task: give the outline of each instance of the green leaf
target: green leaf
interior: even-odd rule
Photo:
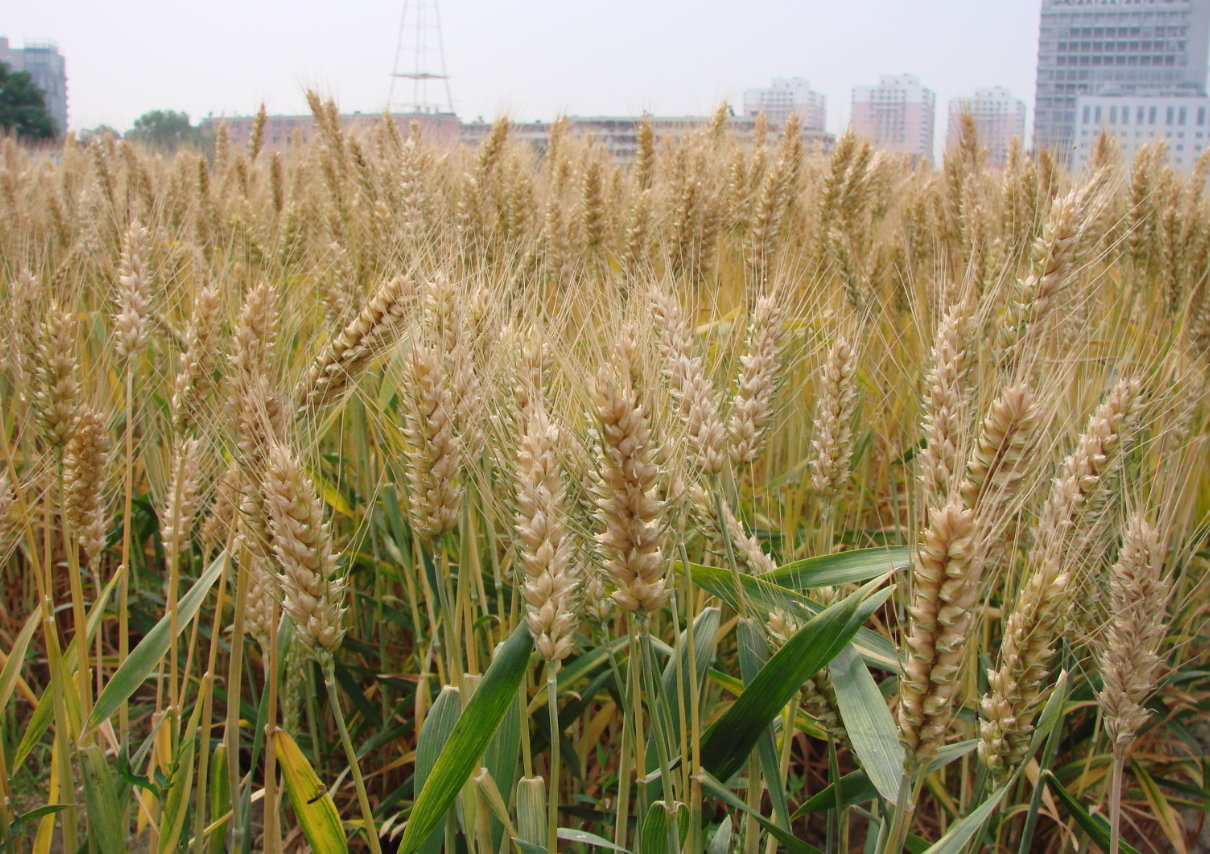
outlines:
[[[872,800],[877,797],[879,793],[864,770],[860,769],[843,776],[840,781],[841,801],[845,807]],[[791,819],[797,819],[803,816],[832,809],[836,806],[835,783],[818,792],[794,812]]]
[[[567,841],[611,849],[626,854],[631,854],[628,850],[598,835],[586,831],[569,828],[557,828],[557,838]]]
[[[798,592],[769,583],[766,576],[741,575],[741,583],[747,601],[764,610],[780,608],[805,619],[823,612],[823,607]],[[897,673],[899,669],[899,657],[893,642],[864,627],[859,629],[854,644],[868,664],[883,670]],[[693,564],[692,569],[695,584],[735,608],[739,607],[733,577],[728,570]]]
[[[518,783],[516,798],[517,836],[522,840],[535,845],[540,845],[539,841],[546,838],[547,807],[545,785],[544,779],[540,777],[522,778]]]
[[[861,765],[878,791],[889,804],[896,801],[904,764],[904,751],[898,739],[898,730],[892,715],[872,676],[851,645],[841,650],[830,663],[830,672],[841,717]]]
[[[35,609],[27,619],[26,623],[9,652],[3,671],[0,671],[0,708],[8,708],[8,703],[20,672],[23,666],[27,648],[41,620],[41,607]]]
[[[198,702],[195,706],[187,727],[185,737],[177,751],[165,793],[164,807],[160,822],[159,854],[176,851],[190,807],[197,742],[196,735],[203,703]]]
[[[546,854],[546,848],[515,837],[511,840],[518,854]]]
[[[415,793],[422,790],[462,712],[461,690],[455,686],[445,685],[425,717],[417,743],[417,753],[413,784]],[[440,828],[434,827],[419,849],[426,854],[438,854],[442,844]]]
[[[862,768],[841,777],[841,797],[844,807],[873,800],[880,794]],[[967,754],[977,746],[979,739],[972,739],[967,741],[943,745],[929,763],[928,768],[931,774]],[[816,793],[791,816],[793,820],[805,815],[832,809],[836,802],[834,783]]]
[[[19,767],[49,728],[53,720],[53,693],[45,689],[28,723],[21,742],[12,760],[12,768]],[[115,572],[90,610],[86,619],[87,637],[91,644],[104,613],[106,603],[124,572]],[[74,673],[78,659],[75,653],[75,639],[74,637],[61,657],[69,673]],[[30,619],[40,618],[41,612],[40,607],[31,615]],[[19,672],[21,664],[18,664],[14,674]],[[68,692],[69,696],[75,696],[74,692]],[[4,703],[0,703],[0,708],[5,708]]]
[[[526,623],[521,623],[506,642],[499,649],[470,701],[460,717],[415,802],[400,845],[399,854],[413,854],[444,817],[472,772],[477,766],[515,696],[527,669],[533,644]]]
[[[757,752],[762,772],[766,780],[774,817],[779,826],[790,830],[789,812],[784,788],[781,784],[780,764],[773,727],[769,725],[757,740]],[[766,642],[753,619],[740,620],[737,630],[738,653],[745,690],[769,658]]]
[[[764,580],[791,590],[805,590],[851,583],[860,583],[910,566],[910,552],[908,547],[891,547],[861,549],[813,557],[789,563],[763,576]]]
[[[168,651],[171,640],[171,615],[166,615],[148,632],[110,679],[98,697],[84,729],[86,735],[119,710],[123,703],[138,689]],[[221,552],[188,592],[178,601],[177,616],[178,635],[185,631],[226,564],[228,554]]]
[[[710,772],[702,770],[702,785],[704,789],[730,806],[752,816],[762,827],[781,843],[790,854],[824,854],[821,850],[813,846],[774,824],[754,810],[736,796]]]
[[[991,817],[1015,779],[1015,775],[1009,782],[1003,785],[994,792],[976,808],[954,825],[949,830],[941,839],[927,850],[926,854],[960,854],[968,842]]]
[[[1070,815],[1101,851],[1108,853],[1111,833],[1109,823],[1101,816],[1092,816],[1075,797],[1066,790],[1052,772],[1044,771],[1041,778]],[[1138,854],[1137,850],[1124,841],[1120,841],[1120,850],[1126,854]]]
[[[666,694],[672,707],[670,738],[674,744],[680,744],[680,695],[677,686],[677,674],[681,667],[680,656],[686,656],[681,687],[685,703],[684,718],[687,722],[690,718],[691,698],[695,689],[700,692],[707,671],[714,656],[721,614],[717,607],[710,607],[702,610],[693,622],[694,636],[694,655],[697,672],[695,680],[688,670],[688,630],[682,631],[674,652],[664,669],[662,677]]]
[[[701,750],[702,767],[721,779],[729,778],[738,771],[756,744],[762,732],[793,697],[807,679],[824,666],[851,641],[864,620],[890,595],[892,587],[870,596],[872,586],[878,582],[872,582],[810,620],[765,664],[744,691],[706,734]]]
[[[680,847],[670,852],[670,840],[669,813],[664,801],[653,802],[642,825],[639,849],[640,854],[678,854]],[[687,835],[688,827],[688,810],[684,804],[677,804],[677,833],[682,845]]]
[[[227,766],[227,748],[225,744],[219,744],[211,758],[210,779],[210,802],[213,813],[212,819],[231,810],[230,781]],[[209,839],[208,847],[211,854],[222,854],[225,847],[226,830],[230,819],[223,819],[214,822],[207,835]]]
[[[715,832],[710,841],[707,848],[707,854],[729,854],[732,834],[732,822],[731,817],[728,813],[724,818]]]
[[[1040,715],[1032,737],[1029,751],[1031,755],[1038,750],[1051,731],[1062,720],[1063,710],[1070,685],[1068,670],[1063,670],[1056,680],[1050,695]]]
[[[79,749],[90,833],[94,835],[101,850],[121,854],[127,851],[126,832],[119,807],[117,791],[111,772],[102,749],[97,744],[89,744]]]
[[[337,809],[312,767],[287,730],[277,729],[274,735],[275,754],[281,769],[288,796],[308,843],[315,854],[348,854],[348,844]]]
[[[29,754],[49,728],[54,716],[52,689],[48,687],[43,692],[26,726],[25,732],[12,760],[12,767],[17,768],[21,766]]]

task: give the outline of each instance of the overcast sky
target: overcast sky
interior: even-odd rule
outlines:
[[[943,145],[948,99],[976,88],[1003,84],[1026,102],[1032,127],[1039,2],[993,0],[747,0],[743,2],[643,0],[580,2],[572,0],[441,0],[442,29],[454,108],[464,120],[507,113],[516,120],[549,119],[560,111],[576,114],[708,114],[722,98],[740,105],[744,88],[766,85],[773,76],[803,76],[828,97],[828,130],[837,131],[847,123],[853,85],[877,82],[880,73],[913,73],[938,94],[937,142]],[[52,38],[66,57],[69,86],[69,124],[76,129],[105,124],[124,130],[143,112],[156,108],[184,110],[195,120],[208,114],[251,114],[263,100],[271,113],[305,112],[304,87],[315,86],[337,98],[343,111],[380,111],[386,104],[404,0],[359,0],[341,4],[304,0],[214,0],[198,5],[159,0],[44,0],[12,2],[0,12],[0,32],[17,48],[25,38]]]

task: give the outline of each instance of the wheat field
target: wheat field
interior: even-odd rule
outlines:
[[[308,95],[323,134],[288,158],[216,137],[212,151],[162,154],[110,137],[38,153],[5,141],[0,176],[0,285],[3,289],[0,660],[0,851],[288,852],[749,854],[863,852],[1196,851],[1210,804],[1207,397],[1210,362],[1210,156],[1178,175],[1155,145],[1125,164],[1107,135],[1083,175],[1015,146],[1003,171],[986,169],[972,121],[935,171],[845,134],[828,157],[804,149],[797,125],[741,143],[726,132],[726,104],[700,132],[659,142],[646,124],[631,166],[557,123],[544,153],[510,139],[507,119],[476,149],[441,147],[386,120],[364,134],[343,131],[335,104]]]

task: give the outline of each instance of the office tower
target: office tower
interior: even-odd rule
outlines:
[[[1205,93],[1210,26],[1210,0],[1043,0],[1040,22],[1033,145],[1051,149],[1067,160],[1075,140],[1079,96],[1201,95]]]

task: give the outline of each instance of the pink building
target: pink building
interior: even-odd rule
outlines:
[[[875,145],[895,152],[906,153],[933,163],[936,94],[931,90],[922,86],[918,77],[908,74],[895,75],[883,75],[879,84],[858,86],[853,89],[851,126],[860,135],[868,136]]]
[[[320,132],[317,123],[311,114],[299,115],[268,115],[262,137],[264,150],[289,152],[296,143],[305,144]],[[421,114],[391,114],[404,137],[408,135],[412,121],[417,121],[423,136],[446,143],[453,144],[458,143],[461,124],[456,115],[425,113]],[[213,134],[221,123],[225,123],[231,143],[246,146],[251,139],[255,122],[255,116],[205,117],[200,123],[204,133]],[[342,125],[346,130],[371,128],[381,120],[381,114],[356,113],[341,115]]]
[[[972,117],[977,131],[979,142],[987,150],[987,165],[999,169],[1005,165],[1011,141],[1015,138],[1024,143],[1026,108],[1024,102],[1013,97],[1009,89],[1001,87],[975,89],[973,96],[962,96],[950,100],[947,140],[947,147],[956,145],[960,137],[962,114],[968,114]]]

